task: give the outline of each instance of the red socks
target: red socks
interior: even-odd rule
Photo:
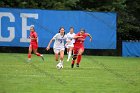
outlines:
[[[74,64],[75,63],[75,59],[74,61],[73,59],[71,64]]]
[[[28,54],[28,58],[31,58],[31,54]]]
[[[41,56],[41,54],[40,53],[36,53],[37,56]]]
[[[77,58],[77,64],[79,64],[81,60],[82,56],[83,55],[78,55]]]

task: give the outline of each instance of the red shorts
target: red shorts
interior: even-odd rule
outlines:
[[[77,55],[79,51],[79,50],[83,50],[84,52],[84,46],[74,46],[73,51],[74,55]]]
[[[29,47],[33,49],[37,49],[38,47],[38,45],[36,44],[30,44],[30,46]]]

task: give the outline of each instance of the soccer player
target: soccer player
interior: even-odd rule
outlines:
[[[67,33],[67,41],[66,39],[67,43],[64,45],[66,45],[67,51],[68,56],[67,61],[69,61],[71,56],[74,45],[73,42],[74,44],[75,40],[73,37],[75,36],[74,29],[73,27],[70,27],[70,31],[71,32]]]
[[[35,54],[40,57],[41,57],[44,62],[44,60],[43,55],[37,52],[38,46],[38,37],[36,32],[35,31],[34,27],[32,25],[30,28],[30,36],[29,37],[31,41],[30,42],[28,53],[28,62],[30,62],[31,58],[31,54],[33,50],[34,53]]]
[[[65,34],[65,30],[64,27],[60,27],[59,31],[60,32],[56,34],[50,41],[46,49],[48,51],[50,48],[50,46],[53,41],[55,41],[53,46],[53,50],[55,54],[55,59],[58,64],[57,63],[57,65],[61,65],[62,69],[63,68],[63,64],[64,54],[65,47],[64,46],[64,41],[66,41],[66,37],[67,38]],[[58,63],[59,57],[59,53],[60,55],[60,59],[59,63]]]
[[[84,52],[84,42],[86,37],[89,36],[90,38],[90,43],[92,41],[92,37],[89,33],[85,33],[85,29],[80,29],[80,32],[78,33],[74,36],[75,40],[73,51],[73,57],[71,65],[71,68],[73,68],[75,63],[76,58],[77,60],[77,65],[76,65],[78,68],[82,57],[82,53]]]

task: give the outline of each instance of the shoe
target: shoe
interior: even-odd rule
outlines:
[[[44,62],[44,58],[42,54],[41,57]]]
[[[74,66],[74,64],[71,64],[71,68],[75,67]]]
[[[63,64],[61,64],[61,68],[63,68]]]
[[[30,57],[27,61],[27,62],[31,62],[31,61]]]
[[[79,67],[79,64],[77,63],[76,67]]]
[[[67,62],[69,62],[69,59],[67,59]]]

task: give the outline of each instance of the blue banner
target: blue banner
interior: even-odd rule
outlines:
[[[140,42],[122,42],[122,56],[127,57],[140,57]]]
[[[49,10],[29,9],[25,9],[5,8],[0,8],[0,46],[13,46],[28,47],[29,45],[29,41],[28,37],[30,32],[29,29],[31,25],[35,25],[34,26],[39,38],[39,47],[46,47],[50,39],[57,33],[59,28],[62,26],[65,28],[65,32],[68,33],[71,26],[75,28],[75,33],[79,32],[80,28],[84,28],[88,34],[89,32],[93,37],[93,41],[89,43],[89,38],[86,39],[85,44],[85,48],[90,49],[116,49],[116,13],[106,12],[96,12],[76,11],[67,11]]]

